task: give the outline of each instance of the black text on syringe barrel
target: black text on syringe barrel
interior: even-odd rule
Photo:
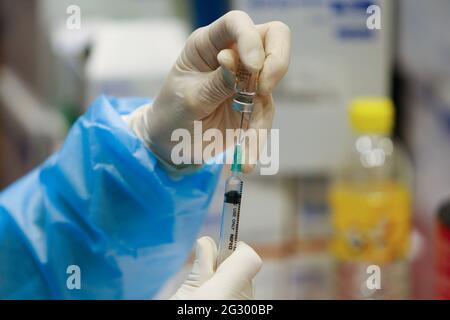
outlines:
[[[218,259],[217,263],[218,265],[230,255],[236,248],[238,240],[238,235],[240,211],[243,182],[236,176],[232,176],[227,180],[224,198],[224,205],[223,210],[219,244]]]

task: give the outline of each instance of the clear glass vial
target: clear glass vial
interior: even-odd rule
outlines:
[[[258,72],[253,73],[247,70],[242,63],[239,63],[238,68],[236,75],[235,90],[235,94],[233,100],[233,109],[239,112],[246,113],[251,113],[254,108],[254,97],[256,93],[257,87],[258,76]]]

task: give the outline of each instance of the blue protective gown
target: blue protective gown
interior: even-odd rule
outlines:
[[[70,131],[64,145],[42,165],[0,193],[0,299],[145,299],[153,297],[166,281],[181,268],[189,255],[206,212],[221,169],[221,165],[209,164],[192,173],[176,178],[168,174],[145,144],[133,134],[121,116],[150,101],[141,98],[123,99],[100,97],[94,102],[85,115],[79,118]],[[81,273],[81,289],[68,290],[67,281],[74,274],[71,265],[79,266]]]

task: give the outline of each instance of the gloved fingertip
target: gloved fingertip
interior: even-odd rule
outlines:
[[[237,69],[237,64],[238,62],[232,49],[224,49],[219,52],[217,56],[217,59],[220,65],[225,68],[230,72],[234,74],[236,74],[235,73]]]
[[[196,254],[204,248],[208,248],[208,249],[212,248],[216,248],[216,246],[215,242],[211,237],[207,236],[204,236],[196,240]]]
[[[217,256],[217,248],[215,243],[213,239],[205,236],[198,239],[196,249],[196,258],[195,258],[197,266],[196,267],[196,272],[199,276],[199,281],[203,282],[210,278],[213,273],[214,273]]]
[[[264,52],[264,51],[259,48],[252,48],[246,55],[241,58],[246,68],[251,72],[258,72],[262,69],[264,62],[265,57]]]
[[[243,241],[239,241],[236,248],[236,252],[239,252],[239,254],[245,255],[246,258],[248,263],[252,265],[255,271],[255,274],[261,269],[262,265],[262,259],[254,249],[244,242]]]
[[[212,240],[212,238],[208,236],[203,236],[205,237],[201,237],[208,241],[211,246],[215,248],[217,247],[215,242],[213,238]]]

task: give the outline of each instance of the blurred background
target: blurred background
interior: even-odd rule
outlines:
[[[244,9],[257,24],[278,19],[288,24],[292,32],[293,48],[290,70],[275,92],[276,112],[274,127],[280,129],[280,172],[274,176],[246,176],[239,236],[254,247],[264,260],[264,266],[255,281],[257,299],[339,299],[356,298],[409,299],[450,298],[450,206],[444,206],[450,199],[450,23],[450,0],[390,0],[215,0],[127,0],[0,0],[0,189],[5,187],[40,163],[62,143],[69,127],[97,95],[104,94],[123,96],[155,96],[188,35],[196,28],[210,23],[230,9]],[[385,133],[382,142],[397,152],[395,182],[400,188],[378,190],[361,193],[336,188],[343,172],[352,171],[351,150],[367,140],[365,135],[355,133],[349,120],[349,105],[359,96],[391,97],[395,106],[394,131]],[[224,181],[228,173],[224,172],[202,232],[218,240]],[[367,277],[366,266],[377,263],[381,268],[381,290],[362,289]],[[366,25],[368,14],[365,10],[372,4],[380,5],[382,30],[369,30]],[[189,264],[160,293],[161,298],[170,296],[189,270]],[[375,252],[391,252],[388,256],[367,254],[372,245],[382,248]],[[376,230],[371,221],[383,215],[382,231]],[[349,244],[339,245],[342,234],[350,235]],[[81,13],[78,28],[73,16],[79,8]],[[383,238],[385,233],[398,240],[391,241]],[[380,231],[382,236],[371,236]]]

